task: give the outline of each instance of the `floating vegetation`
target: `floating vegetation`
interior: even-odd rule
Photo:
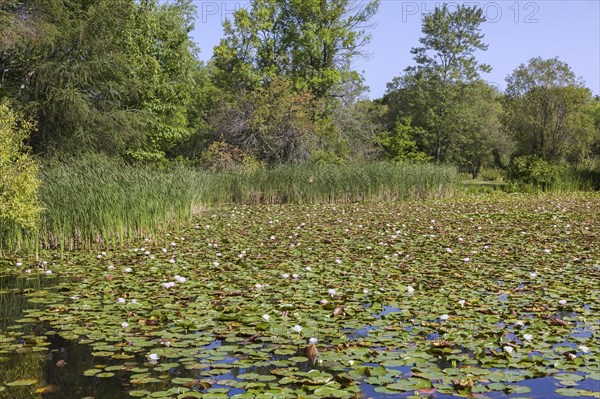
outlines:
[[[73,253],[61,261],[46,253],[47,264],[16,262],[1,265],[6,277],[0,290],[3,305],[18,297],[27,299],[22,312],[10,312],[0,334],[0,399],[27,392],[49,398],[266,398],[434,397],[531,398],[600,397],[599,315],[600,247],[600,195],[538,196],[514,195],[472,198],[470,202],[454,200],[378,204],[237,206],[205,212],[190,227],[154,240],[141,241],[137,247],[86,254]],[[35,356],[58,377],[53,380],[38,371],[7,379],[4,364]],[[31,288],[16,281],[53,281]]]

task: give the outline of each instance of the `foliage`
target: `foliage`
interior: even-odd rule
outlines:
[[[547,59],[538,57],[530,59],[527,65],[522,64],[507,77],[507,97],[504,123],[507,129],[513,136],[518,145],[517,154],[530,154],[552,162],[568,159],[574,164],[588,157],[597,131],[594,126],[594,119],[588,111],[592,105],[592,97],[590,92],[576,77],[568,65],[557,58]]]
[[[560,174],[560,170],[558,166],[533,155],[527,155],[514,158],[511,163],[507,171],[507,176],[510,181],[521,183],[545,190],[549,189],[559,181]]]
[[[319,125],[317,121],[322,108],[321,103],[308,91],[296,91],[289,80],[281,78],[275,78],[269,85],[247,92],[242,92],[234,102],[230,103],[223,102],[212,115],[211,122],[215,139],[223,141],[269,164],[273,164],[302,161],[308,159],[319,138]]]
[[[463,97],[461,92],[466,85],[480,80],[479,72],[488,72],[490,67],[477,61],[473,52],[486,50],[488,46],[483,43],[479,27],[485,20],[481,8],[460,5],[454,12],[446,5],[435,9],[434,13],[424,17],[422,27],[423,37],[419,40],[423,46],[411,49],[417,65],[406,69],[404,75],[395,79],[390,83],[384,101],[389,106],[392,122],[401,117],[411,117],[415,125],[423,129],[416,140],[420,148],[439,162],[452,159],[451,146],[455,140],[456,121],[461,119],[460,113],[464,112],[462,105],[475,106],[468,103],[469,99]],[[474,104],[486,107],[485,103],[476,100]],[[479,112],[482,118],[489,117],[485,113]],[[494,121],[484,121],[483,124],[490,125]]]
[[[397,121],[395,129],[393,133],[385,132],[377,136],[375,140],[384,150],[387,157],[391,160],[398,162],[414,161],[421,162],[432,160],[424,153],[418,150],[414,137],[422,133],[423,129],[411,126],[411,119],[407,118],[402,120]]]
[[[291,80],[296,89],[309,91],[318,98],[326,96],[342,82],[358,76],[350,68],[351,61],[360,54],[370,39],[365,26],[378,9],[378,0],[366,3],[347,0],[279,0],[273,1],[253,0],[247,8],[241,8],[235,12],[233,21],[224,21],[225,36],[214,50],[214,62],[221,72],[217,77],[220,84],[234,93],[241,89],[251,90],[266,84],[276,77],[284,77]]]
[[[197,64],[188,34],[191,29],[193,8],[190,1],[184,0],[159,4],[158,0],[145,0],[138,2],[123,0],[78,1],[74,0],[19,0],[0,7],[2,17],[0,51],[0,68],[3,72],[1,95],[12,97],[25,114],[38,122],[39,133],[30,140],[35,152],[47,154],[56,153],[63,154],[96,151],[119,155],[129,152],[143,158],[145,153],[160,156],[189,133],[186,115]]]
[[[11,109],[10,105],[5,101],[0,101],[0,108],[0,248],[7,244],[5,240],[10,233],[19,238],[24,230],[33,231],[37,226],[40,209],[38,201],[38,191],[40,183],[37,176],[38,170],[37,162],[29,153],[29,148],[25,146],[24,142],[34,129],[33,125]]]

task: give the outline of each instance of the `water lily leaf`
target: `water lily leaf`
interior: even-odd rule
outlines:
[[[5,383],[6,386],[13,387],[26,386],[33,385],[38,383],[38,380],[34,379],[19,379],[21,380],[16,380],[9,382]]]

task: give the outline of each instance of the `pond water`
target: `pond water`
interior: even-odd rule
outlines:
[[[268,365],[242,368],[234,366],[239,357],[227,357],[210,362],[213,372],[207,379],[209,357],[198,357],[197,362],[208,362],[195,371],[176,364],[157,373],[144,373],[161,364],[147,361],[143,356],[136,356],[123,365],[121,361],[94,357],[92,346],[75,340],[66,339],[55,333],[47,323],[28,323],[26,317],[27,310],[46,308],[40,301],[30,301],[27,295],[55,289],[60,285],[75,280],[50,277],[1,276],[0,281],[0,342],[22,344],[30,340],[31,345],[20,353],[9,353],[5,350],[0,351],[0,383],[30,379],[31,385],[13,386],[0,392],[0,398],[17,398],[76,399],[86,398],[105,399],[122,399],[145,396],[152,393],[163,393],[152,397],[169,397],[192,398],[191,394],[206,391],[205,387],[209,386],[214,396],[206,394],[205,397],[229,397],[243,394],[247,390],[219,384],[219,381],[239,380],[239,376],[255,374],[257,379],[271,377],[278,365]],[[565,397],[555,392],[556,388],[561,386],[561,381],[550,377],[524,379],[511,386],[525,388],[522,393],[490,392],[480,397],[495,398],[532,398],[557,399]],[[362,380],[358,396],[379,399],[412,397],[415,392],[397,393],[382,393],[377,391],[377,386]],[[577,389],[588,392],[585,396],[570,395],[583,398],[600,397],[600,381],[593,379],[583,379],[584,373],[574,373],[582,378],[577,382]],[[366,338],[376,327],[367,326],[357,329],[343,329],[344,333],[351,339]],[[328,369],[304,359],[295,363],[297,370],[305,372]],[[147,384],[130,384],[130,374],[141,371],[143,376],[157,376],[156,380]],[[440,399],[454,398],[457,396],[436,392],[432,389],[423,389],[420,397],[430,397]],[[218,339],[202,347],[203,354],[230,344]],[[432,360],[441,370],[452,367],[452,362],[442,356]],[[399,375],[408,377],[412,375],[410,365],[388,368],[397,371]],[[374,316],[380,318],[401,310],[392,306],[384,306],[382,311]],[[85,375],[84,370],[112,370],[112,376]],[[290,355],[273,355],[265,361],[275,363],[290,359]],[[591,333],[587,331],[582,331],[571,335],[585,338]],[[560,317],[576,317],[575,312],[560,312]],[[439,334],[433,333],[427,336],[428,341],[440,339]],[[367,367],[378,368],[377,363],[363,363]],[[35,338],[43,340],[43,346],[36,346]],[[564,342],[556,345],[574,346]],[[178,362],[172,357],[169,362]],[[567,386],[573,385],[567,380]]]

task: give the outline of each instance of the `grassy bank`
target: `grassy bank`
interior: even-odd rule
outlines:
[[[100,157],[63,163],[54,162],[45,164],[41,169],[41,181],[40,199],[43,209],[39,229],[25,234],[17,228],[7,234],[1,244],[5,252],[30,251],[41,247],[68,250],[75,248],[98,247],[119,245],[132,239],[150,236],[168,227],[174,229],[189,220],[195,208],[225,204],[340,203],[373,200],[381,201],[452,196],[460,186],[458,174],[453,167],[428,165],[398,165],[383,163],[337,166],[289,166],[253,171],[241,171],[210,174],[204,171],[183,166],[160,169],[138,165],[134,166]]]

